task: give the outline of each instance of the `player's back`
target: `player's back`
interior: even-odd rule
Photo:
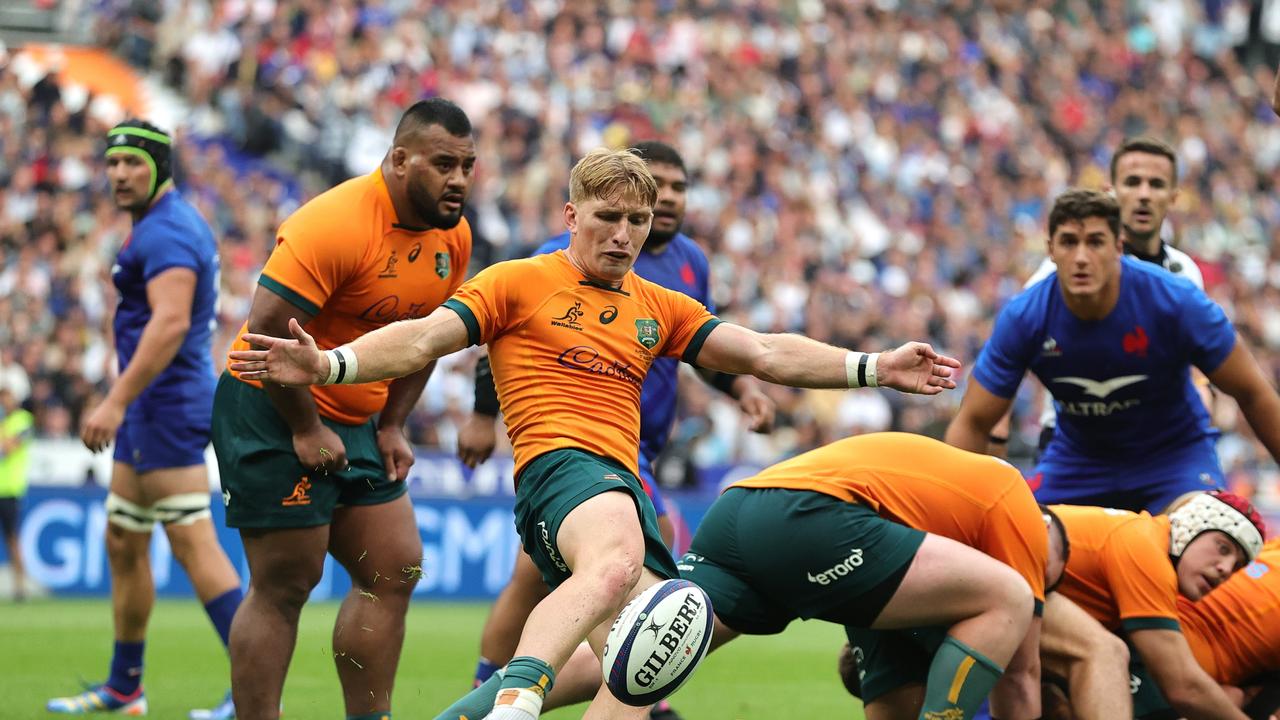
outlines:
[[[1280,670],[1280,539],[1272,539],[1254,561],[1196,603],[1181,596],[1178,600],[1178,612],[1187,639],[1198,662],[1220,683],[1238,685],[1258,674]]]
[[[885,432],[848,437],[775,464],[752,477],[734,483],[731,487],[795,489],[818,492],[871,508],[887,519],[967,544],[1009,564],[1027,579],[1037,598],[1043,600],[1044,570],[1047,559],[1047,530],[1031,491],[1018,470],[999,458],[961,450],[934,439],[915,434]]]
[[[711,312],[715,312],[709,289],[709,270],[707,258],[695,241],[679,232],[658,254],[641,249],[632,270],[642,278],[661,286],[682,293],[699,301]],[[656,357],[645,379],[641,396],[640,452],[651,460],[659,456],[669,437],[675,419],[679,368],[679,360],[675,358]],[[536,249],[533,255],[545,254],[567,249],[571,235],[566,232],[552,238]]]
[[[975,370],[975,377],[991,392],[1006,397],[1021,378],[1021,367],[1028,367],[1054,396],[1059,428],[1042,458],[1047,461],[1063,458],[1128,459],[1149,457],[1158,452],[1180,448],[1208,436],[1212,432],[1206,412],[1190,380],[1190,366],[1195,363],[1216,370],[1234,345],[1234,333],[1220,308],[1190,283],[1152,265],[1126,257],[1122,261],[1119,298],[1115,307],[1103,320],[1082,322],[1066,306],[1055,274],[1041,281],[1010,301]]]
[[[163,400],[168,409],[179,410],[183,407],[194,416],[208,418],[215,378],[211,356],[211,339],[216,320],[219,268],[217,243],[208,225],[194,208],[174,189],[166,193],[136,222],[128,239],[119,251],[112,275],[119,297],[113,325],[119,365],[122,370],[128,365],[137,349],[143,330],[152,316],[146,285],[165,271],[175,268],[186,268],[194,272],[196,279],[190,312],[190,325],[176,355],[137,399],[143,404]]]
[[[425,317],[447,299],[465,279],[471,250],[471,232],[465,219],[452,229],[418,228],[399,223],[380,170],[345,182],[312,199],[283,222],[277,233],[277,242],[258,283],[313,316],[306,328],[320,347],[337,347],[390,322]],[[323,416],[348,424],[359,424],[383,408],[390,380],[356,385],[312,386],[311,391]],[[247,345],[237,338],[232,350],[247,349]]]
[[[1057,589],[1109,629],[1157,627],[1176,628],[1174,605],[1177,594],[1177,580],[1173,566],[1168,557],[1170,525],[1167,517],[1097,507],[1053,505],[1052,509],[1062,522],[1070,545],[1070,554],[1063,578]]]

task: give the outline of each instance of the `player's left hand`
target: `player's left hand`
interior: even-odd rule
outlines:
[[[393,481],[402,482],[407,479],[408,472],[415,460],[412,450],[401,428],[397,427],[386,427],[379,429],[376,435],[377,446],[383,459],[388,479]]]
[[[81,438],[86,447],[92,452],[96,453],[106,448],[109,443],[113,440],[122,423],[125,412],[125,407],[108,397],[91,412],[85,418],[82,423]]]
[[[752,381],[744,384],[737,398],[739,409],[748,421],[748,427],[752,432],[764,434],[772,431],[774,424],[776,412],[776,406],[772,399],[762,392],[752,378],[745,378]]]
[[[909,342],[897,348],[880,354],[876,368],[877,384],[904,392],[928,395],[934,395],[956,387],[952,371],[962,366],[959,360],[936,352],[928,343]]]
[[[295,318],[289,318],[289,329],[294,339],[280,338],[253,333],[245,333],[241,338],[253,346],[267,348],[263,350],[243,350],[230,352],[230,369],[239,373],[242,379],[276,383],[281,385],[298,386],[321,384],[329,375],[329,360],[317,347],[313,338],[304,331]]]

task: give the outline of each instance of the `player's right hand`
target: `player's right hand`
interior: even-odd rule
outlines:
[[[241,350],[228,353],[232,361],[229,367],[240,374],[242,379],[276,383],[281,385],[300,386],[320,384],[329,376],[329,360],[317,347],[313,338],[304,331],[296,319],[290,318],[289,329],[294,339],[280,338],[253,333],[245,333],[241,338],[253,346],[267,348],[263,350]]]
[[[472,413],[460,429],[458,433],[458,454],[460,459],[464,464],[473,469],[488,459],[494,451],[496,444],[495,418],[479,413]]]
[[[341,471],[347,468],[348,462],[344,444],[337,434],[320,422],[312,429],[301,432],[295,432],[293,436],[293,446],[300,463],[305,467],[324,474]]]

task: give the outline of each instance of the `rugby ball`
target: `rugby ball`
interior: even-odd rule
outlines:
[[[713,610],[708,596],[700,587],[686,580],[667,580],[651,586],[625,606],[613,624],[608,636],[602,659],[603,678],[613,695],[620,701],[630,706],[643,707],[656,703],[673,693],[685,682],[708,652],[713,631]]]

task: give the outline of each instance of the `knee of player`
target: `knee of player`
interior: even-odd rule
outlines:
[[[281,569],[277,572],[264,573],[262,577],[256,574],[251,576],[251,585],[254,593],[273,605],[281,609],[300,609],[305,603],[314,587],[318,584],[323,572],[323,555],[318,563],[300,559],[297,563]]]
[[[998,603],[1004,609],[1020,624],[1023,632],[1029,626],[1033,615],[1035,599],[1030,586],[1024,578],[1007,566],[1001,564],[1001,570],[992,576],[996,583],[995,596]]]
[[[1118,668],[1127,674],[1130,661],[1130,650],[1126,643],[1118,636],[1099,626],[1098,631],[1090,633],[1086,639],[1086,649],[1085,657],[1104,664],[1109,667]]]
[[[612,603],[620,606],[640,579],[643,559],[643,555],[624,551],[616,551],[609,557],[604,559],[592,573],[596,579],[602,596]]]

